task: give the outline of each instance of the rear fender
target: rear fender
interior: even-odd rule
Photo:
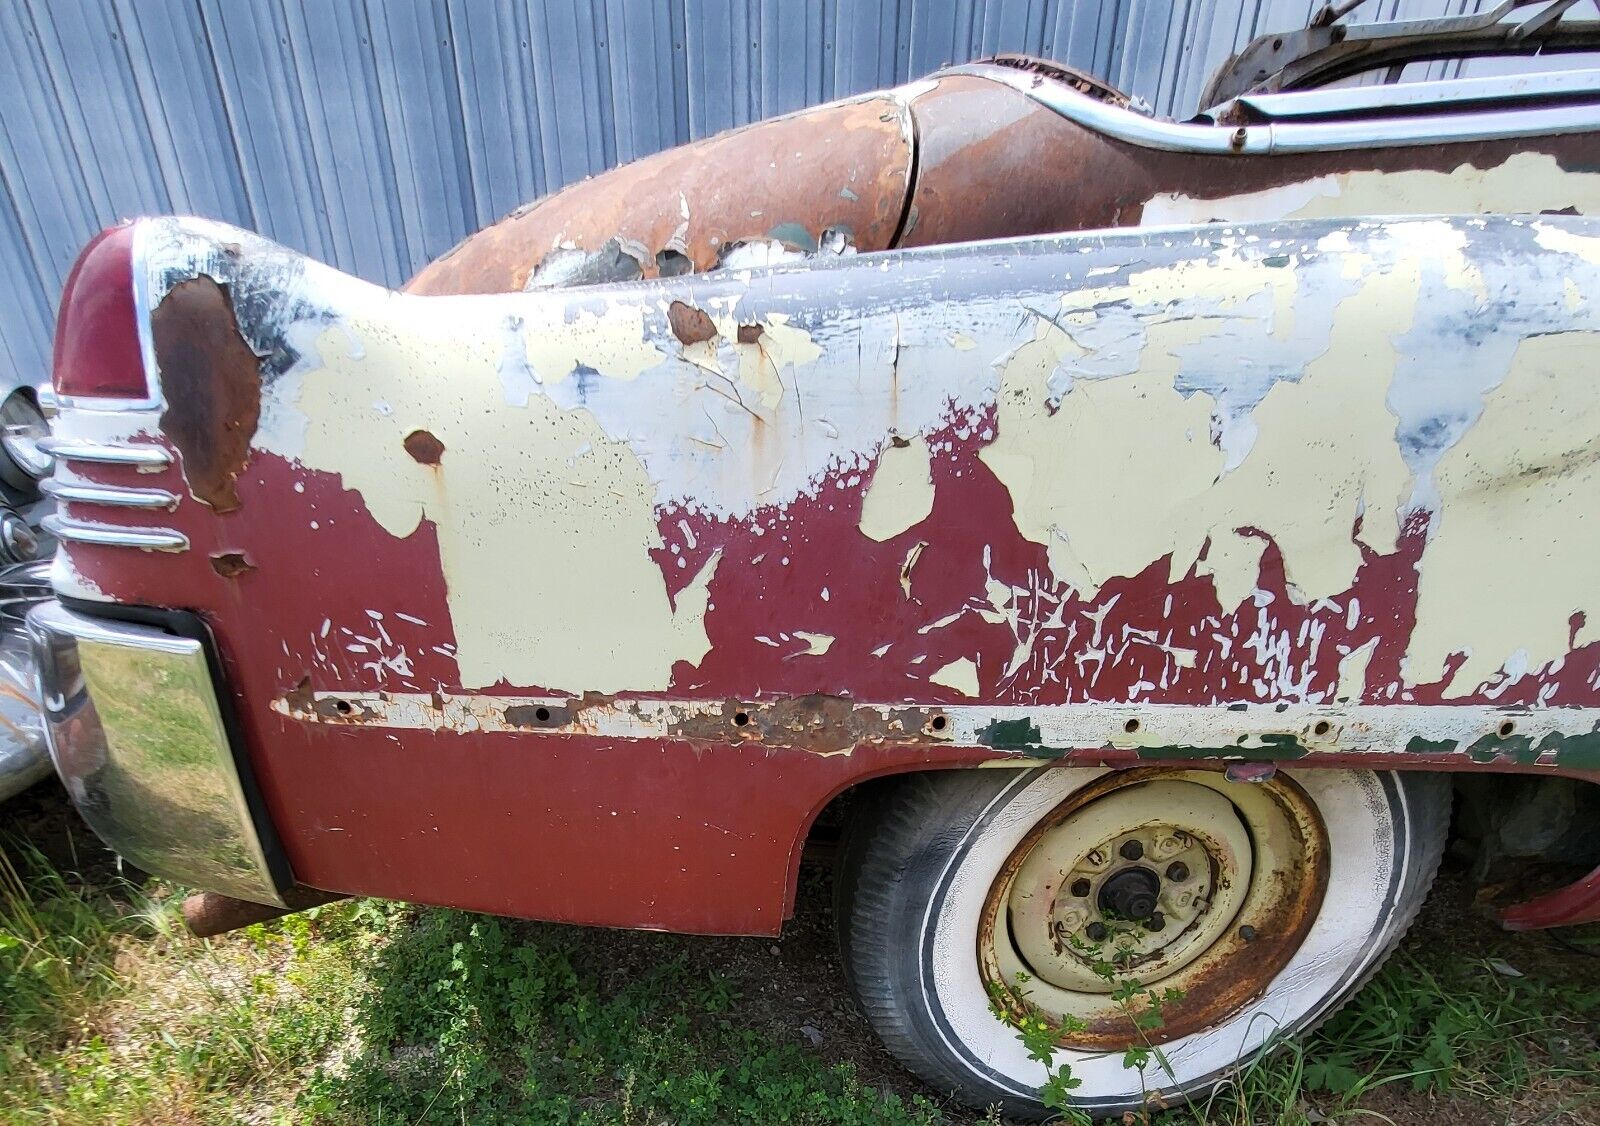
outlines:
[[[1582,773],[1600,768],[1600,649],[1591,636],[1600,544],[1579,516],[1600,503],[1591,453],[1600,384],[1586,378],[1600,316],[1600,223],[1548,217],[1270,223],[1013,240],[551,292],[428,298],[384,291],[233,229],[182,218],[140,223],[135,268],[157,409],[63,409],[59,442],[163,450],[170,465],[67,462],[69,475],[169,492],[173,504],[154,511],[66,504],[58,589],[75,597],[193,609],[212,625],[264,797],[300,883],[571,921],[770,933],[786,911],[799,840],[827,797],[862,777],[931,765],[1252,761]],[[90,526],[173,536],[170,552],[73,537]]]

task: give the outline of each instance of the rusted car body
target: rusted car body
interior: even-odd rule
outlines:
[[[1001,60],[726,134],[571,187],[474,236],[391,293],[242,232],[198,219],[149,219],[108,231],[86,250],[64,296],[56,354],[57,603],[33,614],[57,764],[84,813],[110,844],[144,867],[245,901],[291,908],[330,894],[377,895],[571,923],[775,935],[791,911],[802,844],[824,806],[870,780],[968,767],[1085,768],[1087,799],[1127,778],[1219,790],[1280,785],[1299,889],[1240,932],[1263,971],[1193,979],[1174,1037],[1256,997],[1306,938],[1348,844],[1303,819],[1292,796],[1344,771],[1511,772],[1600,780],[1595,342],[1600,308],[1600,121],[1591,87],[1555,75],[1494,100],[1473,80],[1437,84],[1423,107],[1374,112],[1360,89],[1302,112],[1291,93],[1242,98],[1200,123],[1157,122],[1093,81],[1033,61]],[[1509,912],[1525,927],[1600,919],[1600,876]],[[1158,931],[1126,873],[1099,898]],[[1069,1047],[1115,1046],[1120,1025],[1093,1015]],[[981,926],[1025,925],[990,894]],[[1121,852],[1189,847],[1184,834]]]

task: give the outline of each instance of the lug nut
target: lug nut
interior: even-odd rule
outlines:
[[[1121,856],[1128,861],[1138,861],[1144,856],[1143,845],[1137,840],[1129,840],[1122,845],[1119,851]]]
[[[1176,882],[1183,882],[1189,878],[1189,870],[1187,866],[1180,861],[1175,861],[1166,868],[1166,875],[1169,880]]]
[[[1091,889],[1091,884],[1089,880],[1084,878],[1079,878],[1072,883],[1071,888],[1071,895],[1081,898],[1089,896]]]
[[[1149,917],[1145,922],[1145,926],[1148,931],[1154,932],[1158,932],[1164,929],[1165,925],[1165,920],[1164,915],[1160,912],[1156,912]]]
[[[1239,928],[1238,933],[1243,940],[1247,942],[1255,941],[1256,936],[1255,928],[1249,925],[1244,925]]]
[[[1091,923],[1086,927],[1085,932],[1086,937],[1092,942],[1098,943],[1104,941],[1107,936],[1107,929],[1103,923],[1096,921]]]

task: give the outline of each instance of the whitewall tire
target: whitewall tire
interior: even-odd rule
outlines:
[[[1157,768],[1112,772],[1096,768],[936,771],[875,784],[854,817],[841,855],[837,889],[842,949],[853,990],[884,1043],[912,1072],[970,1105],[1034,1117],[1050,1113],[1038,1098],[1046,1066],[1029,1056],[1013,1025],[997,1015],[1010,1000],[1053,1018],[1068,1014],[1076,1031],[1057,1040],[1052,1067],[1071,1066],[1075,1104],[1096,1115],[1138,1108],[1156,1090],[1167,1103],[1207,1092],[1273,1039],[1304,1032],[1332,1013],[1375,972],[1409,926],[1434,877],[1448,825],[1451,791],[1442,776],[1324,769],[1282,771],[1265,783],[1230,782],[1218,772]],[[1085,947],[1078,934],[1102,935],[1097,922],[1136,918],[1120,924],[1122,979],[1183,996],[1163,1009],[1160,1031],[1138,1034],[1126,1010],[1082,972]],[[1162,1066],[1124,1067],[1122,1049],[1141,1038],[1160,1051]]]

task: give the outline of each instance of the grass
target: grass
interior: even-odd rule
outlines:
[[[899,1123],[983,1121],[925,1091],[886,1060],[840,997],[823,920],[801,920],[782,943],[581,930],[364,901],[339,903],[209,942],[181,933],[173,889],[128,883],[109,873],[73,878],[26,844],[10,841],[0,856],[0,1123],[262,1122],[395,1123]],[[1583,954],[1564,955],[1545,938],[1502,936],[1525,976],[1480,949],[1467,953],[1446,938],[1462,926],[1446,914],[1403,950],[1357,999],[1309,1041],[1262,1056],[1204,1105],[1150,1114],[1151,1124],[1234,1123],[1600,1121],[1599,989]],[[802,1014],[817,1027],[809,1039],[795,1031]],[[819,916],[823,895],[814,885],[805,896]]]

